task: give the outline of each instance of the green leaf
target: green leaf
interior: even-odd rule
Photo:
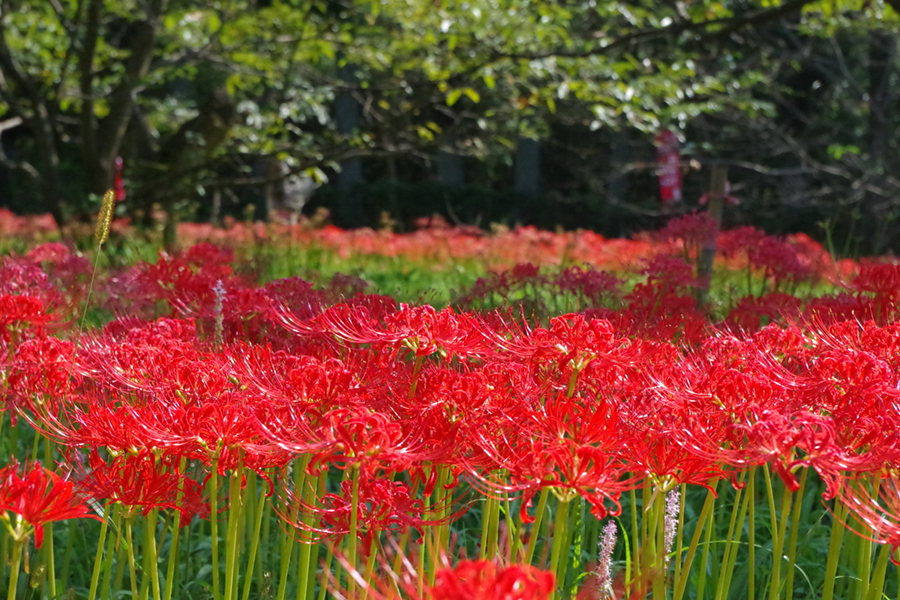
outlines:
[[[446,101],[448,106],[452,106],[458,101],[464,91],[460,89],[454,89],[449,92],[446,97]]]

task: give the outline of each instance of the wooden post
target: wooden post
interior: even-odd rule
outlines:
[[[717,248],[717,240],[720,229],[724,203],[726,195],[727,177],[727,167],[723,165],[716,165],[712,167],[710,186],[710,190],[708,194],[708,213],[712,220],[712,224],[703,243],[698,261],[698,274],[697,303],[699,308],[705,308],[708,300],[713,269],[713,263]]]

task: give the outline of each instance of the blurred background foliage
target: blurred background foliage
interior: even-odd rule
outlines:
[[[741,202],[725,214],[729,225],[749,223],[773,233],[805,230],[843,254],[885,253],[900,248],[900,179],[896,178],[900,116],[897,40],[900,22],[890,0],[664,0],[0,0],[0,205],[21,212],[51,212],[59,224],[91,218],[104,191],[114,185],[116,157],[122,157],[126,198],[118,213],[146,226],[162,221],[171,240],[177,219],[272,218],[278,213],[328,209],[335,225],[410,228],[420,218],[438,213],[452,223],[485,227],[495,223],[594,229],[612,237],[654,227],[671,214],[693,209],[706,188],[708,164],[728,164],[733,194]],[[668,127],[681,137],[685,203],[663,211],[659,202],[654,134]]]

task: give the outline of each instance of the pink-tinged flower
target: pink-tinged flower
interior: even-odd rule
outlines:
[[[702,244],[718,230],[714,219],[706,212],[695,212],[672,219],[661,229],[653,234],[653,238],[660,241],[667,242],[681,241],[685,255],[695,255]]]
[[[548,598],[555,589],[555,578],[553,574],[529,565],[513,565],[506,567],[499,567],[487,560],[475,561],[465,560],[452,569],[442,569],[437,572],[435,584],[426,596],[432,600],[543,600]]]
[[[16,541],[24,541],[34,529],[36,547],[40,549],[44,533],[43,526],[48,523],[74,518],[87,517],[99,519],[96,515],[92,514],[82,498],[75,494],[73,483],[62,478],[37,463],[24,465],[25,474],[20,476],[18,463],[12,462],[0,471],[0,509],[3,513],[0,518],[5,524]],[[16,515],[12,518],[8,513]]]
[[[610,520],[603,529],[603,531],[600,541],[599,552],[598,556],[599,560],[596,573],[597,579],[597,585],[601,594],[601,600],[607,600],[614,597],[613,592],[612,563],[612,558],[616,543],[617,527],[615,520]]]

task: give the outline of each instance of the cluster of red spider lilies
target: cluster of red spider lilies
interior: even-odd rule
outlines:
[[[841,295],[800,302],[775,293],[785,311],[714,324],[691,304],[689,272],[670,258],[650,262],[648,279],[620,297],[621,303],[536,321],[519,310],[456,310],[399,304],[389,297],[359,293],[352,279],[318,291],[297,278],[256,286],[233,275],[230,253],[201,244],[184,253],[114,275],[95,285],[117,317],[102,327],[83,330],[72,323],[84,293],[57,285],[83,269],[82,259],[58,246],[44,246],[23,257],[7,257],[0,267],[0,391],[9,420],[4,436],[8,465],[0,474],[0,507],[4,524],[0,553],[9,560],[9,599],[31,592],[59,597],[68,589],[95,598],[278,598],[475,598],[489,600],[728,597],[737,565],[747,564],[746,597],[792,598],[804,511],[819,510],[831,525],[828,551],[806,591],[823,597],[877,598],[898,586],[887,573],[900,545],[900,326],[892,321],[899,308],[900,265],[867,264]],[[489,282],[495,289],[527,281],[549,287],[605,285],[599,272],[569,271],[551,277],[524,267]],[[820,486],[827,509],[802,505],[812,487]],[[78,538],[95,552],[93,563],[78,556]],[[91,516],[97,524],[74,521],[54,532],[52,522]],[[21,466],[15,458],[20,446],[31,448]],[[30,568],[28,582],[18,579],[23,564]]]

